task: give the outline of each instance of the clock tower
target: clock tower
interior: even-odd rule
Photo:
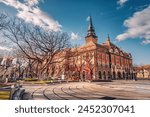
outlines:
[[[95,32],[94,25],[93,27],[92,21],[92,17],[90,16],[88,29],[87,34],[85,38],[86,42],[86,44],[90,42],[97,43],[97,39],[98,40],[96,35]]]

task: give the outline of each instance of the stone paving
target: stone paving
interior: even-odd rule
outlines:
[[[23,87],[24,88],[26,89],[26,92],[23,98],[23,99],[28,100],[28,99],[31,100],[132,100],[141,100],[141,99],[145,100],[150,99],[150,81],[146,80],[148,81],[123,81],[103,82],[82,82],[62,83],[58,83],[46,85],[28,85],[24,84]]]

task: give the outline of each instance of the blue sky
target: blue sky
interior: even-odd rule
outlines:
[[[131,53],[133,56],[133,62],[139,65],[142,64],[150,64],[150,24],[150,0],[0,0],[0,11],[6,11],[9,15],[18,17],[28,22],[32,23],[36,25],[42,25],[55,31],[61,31],[69,33],[72,38],[71,40],[72,44],[80,44],[80,45],[84,44],[84,37],[86,36],[88,24],[87,18],[90,14],[92,16],[93,22],[98,39],[99,43],[105,42],[108,34],[110,35],[111,41],[124,50]]]

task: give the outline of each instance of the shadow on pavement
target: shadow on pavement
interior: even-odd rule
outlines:
[[[99,99],[110,100],[115,100],[116,98],[115,97],[105,96]]]

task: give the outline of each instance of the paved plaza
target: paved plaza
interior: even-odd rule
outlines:
[[[81,82],[57,83],[45,85],[33,85],[25,84],[24,83],[23,88],[25,88],[26,92],[23,97],[24,100],[130,100],[128,99],[137,100],[141,99],[145,100],[150,99],[150,80],[143,80],[135,81],[129,80],[131,81],[127,81],[119,80],[121,81],[105,82]]]

